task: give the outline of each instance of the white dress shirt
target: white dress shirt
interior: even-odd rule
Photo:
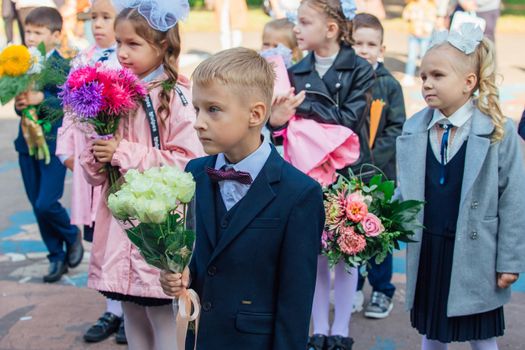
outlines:
[[[467,139],[471,129],[472,118],[475,108],[473,101],[470,98],[466,103],[455,112],[447,118],[437,109],[434,110],[433,117],[428,127],[429,133],[429,140],[431,144],[432,150],[437,160],[441,162],[441,141],[439,137],[439,130],[441,127],[437,124],[448,124],[457,128],[453,137],[449,137],[447,151],[445,155],[445,164],[448,163],[461,148],[463,144]]]
[[[271,151],[271,147],[269,143],[263,140],[258,149],[236,164],[232,164],[228,162],[223,153],[218,154],[215,165],[215,169],[220,169],[226,165],[227,169],[231,167],[235,170],[249,173],[254,182],[270,155]],[[222,199],[227,210],[229,210],[246,195],[251,186],[251,185],[242,184],[237,181],[231,180],[218,181]]]

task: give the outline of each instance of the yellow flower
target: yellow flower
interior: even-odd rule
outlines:
[[[29,50],[25,46],[21,45],[12,45],[5,48],[0,54],[0,65],[3,71],[3,74],[13,76],[19,76],[24,74],[28,71],[31,66],[32,61],[31,56]]]
[[[3,76],[4,70],[2,65],[0,65],[0,78]]]

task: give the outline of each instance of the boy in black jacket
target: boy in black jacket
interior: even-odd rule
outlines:
[[[63,194],[66,169],[55,155],[57,131],[63,120],[52,121],[49,130],[44,133],[49,151],[49,155],[44,159],[38,159],[31,154],[23,133],[22,124],[28,122],[22,115],[18,136],[14,143],[15,148],[19,155],[19,163],[26,193],[31,204],[37,221],[42,238],[49,252],[48,257],[50,263],[48,274],[43,277],[44,282],[56,282],[67,272],[68,266],[73,268],[79,265],[83,256],[83,249],[78,228],[70,224],[70,219],[66,210],[59,201]],[[65,66],[64,58],[54,49],[59,40],[63,22],[60,14],[56,9],[48,7],[37,7],[30,12],[25,21],[25,42],[27,46],[37,46],[42,42],[45,46],[47,59],[58,67]],[[57,96],[59,88],[55,85],[49,84],[43,87],[43,91],[26,91],[15,98],[15,107],[17,114],[21,115],[24,109],[31,106],[39,107],[39,121],[49,119],[48,111],[55,110],[61,108],[60,101]]]
[[[385,48],[383,44],[383,28],[380,22],[375,16],[363,13],[356,16],[353,21],[354,30],[353,37],[355,43],[353,47],[358,55],[367,60],[374,68],[376,75],[376,80],[372,90],[372,102],[370,108],[370,118],[368,119],[369,143],[371,159],[361,161],[360,164],[371,163],[381,169],[390,180],[396,180],[396,173],[395,144],[397,136],[401,135],[403,125],[406,119],[403,95],[401,86],[385,67],[378,59],[383,56]],[[393,308],[392,298],[396,287],[391,283],[392,271],[392,257],[390,253],[382,264],[377,265],[372,261],[372,267],[368,273],[368,279],[373,288],[372,298],[365,310],[365,316],[373,318],[386,318]],[[364,277],[360,276],[358,286],[358,292],[354,301],[354,309],[360,312],[363,302],[363,295],[361,291],[364,283]],[[359,171],[360,165],[353,165],[353,169]]]

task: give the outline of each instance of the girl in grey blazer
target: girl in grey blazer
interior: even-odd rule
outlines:
[[[399,189],[402,199],[426,200],[425,210],[419,216],[424,228],[417,230],[414,237],[416,242],[408,245],[406,306],[411,312],[411,324],[423,335],[422,350],[447,349],[447,343],[469,341],[473,349],[497,350],[496,337],[503,335],[504,327],[503,305],[510,299],[510,285],[516,281],[519,273],[525,269],[525,215],[525,174],[519,142],[513,122],[504,118],[500,108],[495,80],[495,55],[493,46],[477,29],[464,24],[460,32],[445,34],[434,40],[421,65],[422,93],[429,107],[414,115],[405,123],[402,136],[397,139]]]

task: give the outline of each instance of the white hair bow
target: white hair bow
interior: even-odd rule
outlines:
[[[446,42],[450,44],[467,55],[473,53],[483,38],[483,31],[479,26],[473,23],[463,23],[459,29],[459,30],[444,31],[434,32],[430,41],[429,48]]]
[[[112,0],[113,3],[118,12],[119,12],[127,8],[136,8],[141,15],[146,19],[151,27],[157,30],[164,32],[175,26],[178,22],[187,18],[190,8],[188,0]]]

